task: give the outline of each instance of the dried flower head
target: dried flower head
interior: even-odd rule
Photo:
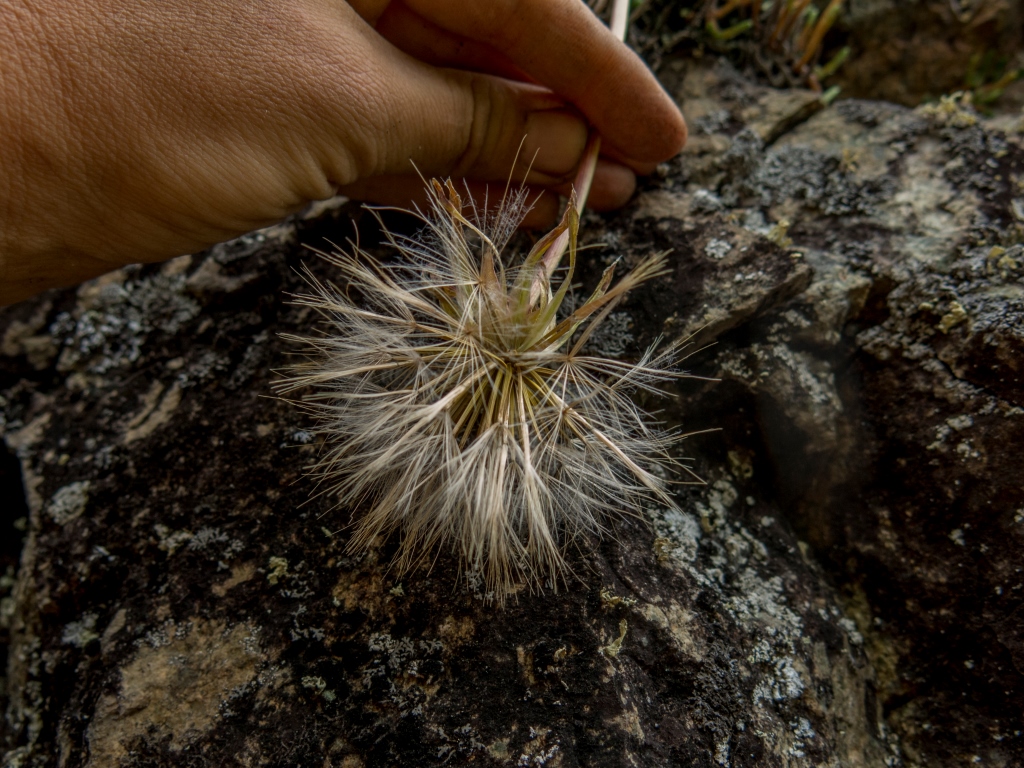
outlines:
[[[638,390],[653,391],[668,378],[680,344],[650,350],[636,363],[589,356],[583,350],[593,331],[631,287],[667,272],[664,255],[649,256],[613,286],[613,266],[606,269],[595,291],[571,311],[565,308],[577,257],[578,208],[572,199],[560,224],[515,264],[502,253],[527,208],[525,191],[507,194],[496,211],[463,203],[452,184],[432,183],[424,230],[412,238],[385,233],[399,257],[397,263],[380,264],[359,249],[324,257],[339,270],[340,286],[322,282],[306,271],[311,293],[297,297],[296,303],[314,308],[327,321],[326,333],[316,337],[288,337],[304,346],[308,358],[277,386],[283,395],[309,387],[299,405],[315,417],[326,443],[311,470],[321,493],[334,497],[339,505],[364,507],[349,548],[358,551],[395,532],[402,537],[396,565],[402,571],[432,560],[439,546],[456,548],[465,569],[480,573],[499,601],[521,580],[532,586],[564,575],[563,547],[582,534],[603,532],[609,516],[640,515],[644,501],[655,499],[672,506],[659,470],[678,464],[670,452],[679,436],[656,429],[630,396]],[[558,267],[567,250],[567,266]]]

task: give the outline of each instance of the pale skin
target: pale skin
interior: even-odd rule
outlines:
[[[641,61],[596,19],[580,0],[43,0],[0,0],[0,305],[12,304],[50,287],[71,285],[129,263],[162,261],[270,224],[314,201],[340,193],[375,202],[402,205],[416,198],[422,183],[416,175],[465,177],[478,192],[491,183],[502,189],[517,156],[533,162],[526,182],[544,192],[531,218],[538,225],[554,217],[557,200],[581,160],[589,123],[601,134],[603,148],[589,204],[602,210],[624,205],[634,190],[636,173],[646,173],[681,150],[687,134],[682,115]]]

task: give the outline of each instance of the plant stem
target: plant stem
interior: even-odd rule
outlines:
[[[573,185],[575,196],[569,200],[571,205],[575,199],[577,215],[581,215],[585,207],[596,169],[600,150],[601,138],[595,129],[591,126],[587,143]],[[628,27],[630,0],[613,0],[610,29],[617,38],[624,41]],[[570,232],[566,229],[551,246],[545,259],[549,266],[549,274],[560,261],[569,243]]]
[[[628,27],[630,0],[614,0],[610,26],[611,32],[619,39],[624,41]]]
[[[820,47],[826,33],[839,17],[842,11],[843,0],[831,0],[830,4],[818,19],[801,58],[793,69],[798,72],[808,65]]]

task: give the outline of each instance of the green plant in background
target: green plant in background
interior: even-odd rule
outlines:
[[[708,0],[698,17],[702,17],[705,31],[712,46],[730,48],[730,43],[744,47],[765,72],[774,71],[784,76],[780,85],[804,84],[818,91],[822,90],[822,81],[835,74],[849,56],[849,47],[842,48],[823,64],[815,64],[821,54],[825,37],[842,15],[844,0],[831,0],[823,7],[809,0]]]
[[[843,16],[844,0],[660,0],[641,0],[632,12],[630,41],[657,70],[664,55],[688,45],[690,55],[698,57],[707,49],[727,55],[753,67],[775,87],[808,87],[821,92],[825,80],[835,74],[850,56],[850,50],[846,46],[830,54],[824,62],[819,61],[827,46],[826,38]],[[827,101],[839,92],[833,88],[822,97]],[[597,11],[603,0],[593,0],[592,4]]]
[[[970,93],[975,105],[988,105],[997,101],[1003,95],[1004,89],[1024,75],[1024,68],[1009,68],[1009,62],[1006,56],[1002,56],[994,51],[975,52],[970,59],[965,79],[964,90]]]

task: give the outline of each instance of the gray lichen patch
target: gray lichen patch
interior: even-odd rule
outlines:
[[[256,628],[243,624],[232,626],[196,619],[187,631],[173,634],[167,643],[155,647],[143,645],[129,662],[120,669],[120,680],[115,693],[103,695],[97,703],[86,735],[89,751],[89,768],[98,768],[116,765],[130,754],[134,743],[145,737],[167,738],[171,752],[180,752],[196,741],[217,724],[221,708],[231,699],[232,694],[251,683],[267,660],[259,649]]]
[[[86,509],[89,498],[90,480],[84,480],[71,483],[56,491],[47,506],[47,513],[53,521],[59,525],[63,525],[79,517]]]
[[[632,331],[633,319],[626,312],[612,312],[606,319],[594,332],[588,340],[583,350],[586,354],[591,354],[618,359],[625,356],[635,341]]]
[[[745,691],[747,713],[741,722],[728,726],[714,753],[724,759],[735,753],[739,743],[733,733],[756,734],[761,747],[791,765],[798,765],[826,741],[842,743],[843,765],[874,765],[886,760],[887,747],[861,739],[853,740],[843,721],[855,712],[857,718],[872,717],[859,698],[865,690],[864,664],[853,646],[843,641],[847,619],[836,605],[805,595],[797,599],[788,585],[796,575],[779,568],[774,516],[754,515],[755,526],[745,521],[752,497],[744,496],[735,480],[720,476],[693,498],[694,512],[653,511],[656,531],[655,547],[663,566],[687,576],[700,586],[702,605],[713,605],[737,629],[731,643],[732,660],[742,681],[731,684]],[[712,667],[720,650],[691,612],[674,600],[641,606],[639,613],[671,638],[678,653],[695,660],[704,668]],[[838,718],[821,718],[822,708],[844,708],[851,714]],[[820,642],[822,620],[829,627],[831,650]],[[752,475],[740,473],[739,483],[748,483]],[[842,704],[830,695],[841,692]]]
[[[185,290],[186,277],[183,273],[190,264],[191,257],[183,257],[180,261],[170,262],[162,271],[150,276],[135,278],[129,276],[130,268],[112,273],[84,285],[79,294],[79,302],[75,309],[58,315],[50,329],[51,334],[60,341],[61,351],[56,368],[64,373],[78,370],[101,375],[117,367],[126,366],[138,360],[147,336],[156,331],[172,335],[199,314],[200,306]]]
[[[95,630],[96,630],[97,615],[92,613],[86,613],[79,620],[71,622],[65,626],[62,634],[61,641],[64,644],[73,646],[80,649],[85,647],[91,642],[99,637]]]

